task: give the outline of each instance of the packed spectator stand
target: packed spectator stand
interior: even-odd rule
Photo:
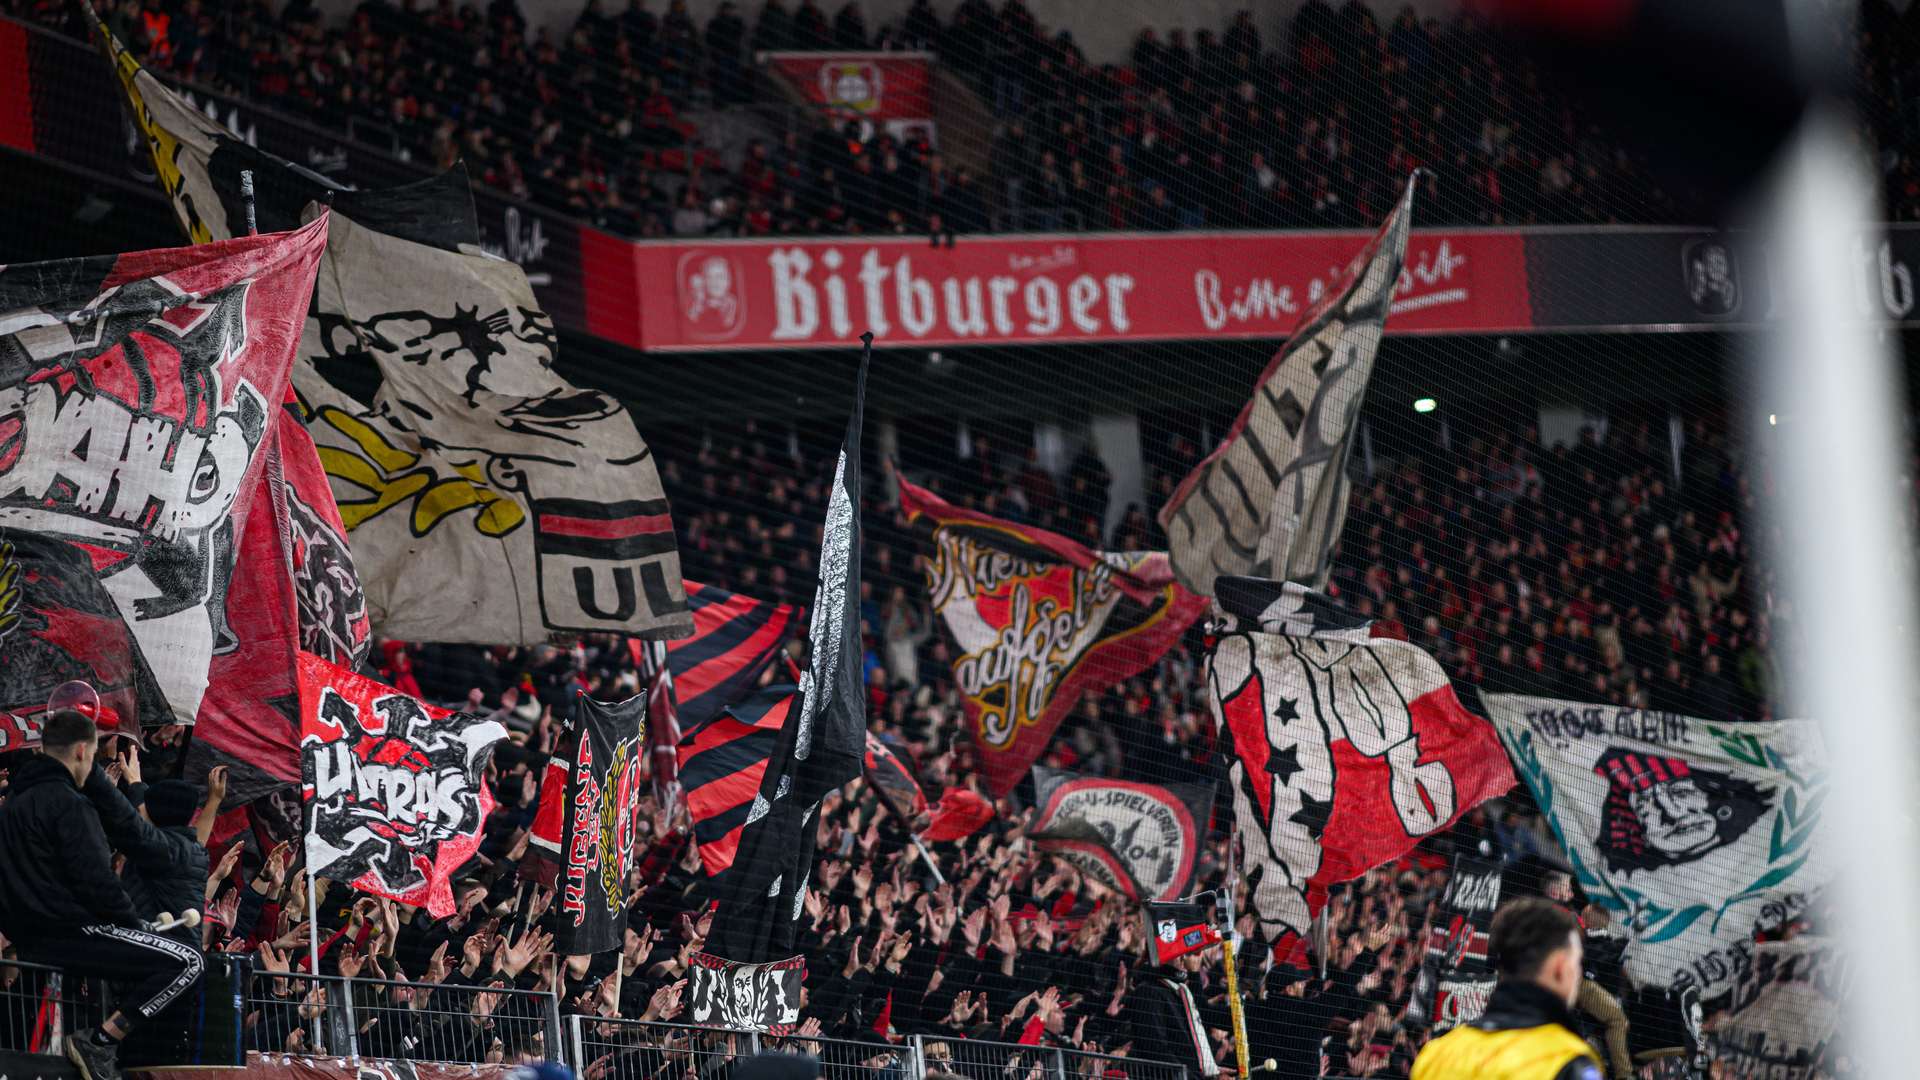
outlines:
[[[122,0],[113,27],[157,68],[329,125],[380,124],[420,163],[467,160],[481,183],[629,236],[924,232],[937,214],[950,230],[1354,227],[1377,220],[1390,193],[1357,179],[1428,168],[1425,221],[1482,225],[1684,218],[1624,152],[1541,89],[1523,62],[1498,56],[1465,18],[1441,24],[1403,13],[1384,25],[1361,5],[1307,4],[1287,43],[1263,42],[1247,21],[1196,34],[1143,32],[1128,68],[1093,68],[1019,4],[968,0],[943,21],[923,2],[901,25],[870,32],[851,3],[831,19],[816,4],[768,2],[752,23],[730,5],[701,29],[677,1],[663,14],[591,3],[563,42],[532,36],[511,0],[479,9],[364,3],[346,25],[329,24],[310,3],[226,5]],[[706,934],[709,890],[682,816],[647,801],[641,890],[622,952],[559,958],[538,925],[553,896],[520,875],[537,779],[574,693],[621,697],[641,684],[624,641],[589,637],[568,647],[501,648],[380,642],[369,673],[430,701],[495,711],[513,732],[489,777],[498,807],[449,921],[353,894],[341,883],[306,901],[297,838],[221,836],[207,890],[207,946],[253,958],[244,1035],[251,1050],[468,1062],[543,1061],[578,1015],[586,1076],[684,1076],[748,1052],[747,1039],[684,1030],[686,966]],[[1744,526],[1754,472],[1727,435],[1697,424],[1678,462],[1647,427],[1547,448],[1534,430],[1511,430],[1390,462],[1357,487],[1331,590],[1362,614],[1402,624],[1462,688],[1561,696],[1734,720],[1774,717],[1773,627]],[[1129,1001],[1142,987],[1138,911],[1065,862],[1032,853],[1028,805],[1017,793],[978,835],[933,848],[946,884],[935,884],[897,816],[859,785],[823,806],[805,1027],[766,1044],[813,1051],[850,1077],[916,1069],[983,1080],[1042,1065],[1043,1049],[1078,1051],[1071,1072],[1159,1079],[1147,1062],[1178,1059]],[[1549,862],[1555,847],[1518,792],[1335,897],[1322,969],[1303,973],[1243,955],[1253,1057],[1359,1076],[1405,1076],[1426,1032],[1404,1016],[1430,913],[1455,850]],[[948,171],[935,150],[819,127],[748,147],[734,166],[706,147],[682,113],[755,98],[754,50],[924,47],[970,78],[1001,122],[988,178]],[[825,468],[777,435],[750,430],[656,436],[687,578],[802,606],[811,595]],[[910,746],[928,792],[976,784],[946,643],[923,599],[923,543],[875,478],[867,494],[866,664],[876,730]],[[1152,513],[1206,450],[1198,430],[1149,446],[1148,507],[1129,507],[1109,534],[1105,468],[1089,449],[1060,477],[981,437],[964,457],[908,465],[948,500],[1116,551],[1165,547]],[[1045,763],[1156,783],[1223,778],[1227,755],[1207,713],[1199,626],[1149,672],[1081,703]],[[1229,1056],[1219,966],[1195,963],[1190,975],[1223,1061]],[[29,968],[2,968],[0,1020],[23,1045]],[[1910,161],[1890,155],[1894,214],[1920,213]],[[1224,817],[1214,828],[1201,884],[1225,881]],[[7,9],[59,23],[65,5],[7,0]],[[318,974],[306,974],[309,907],[321,923]],[[349,1004],[350,1034],[316,1022]],[[1478,53],[1483,61],[1448,72],[1439,59]],[[1361,108],[1343,104],[1360,85],[1378,96]]]
[[[689,1054],[744,1054],[747,1045],[663,1025],[686,1020],[685,967],[705,934],[708,887],[683,819],[645,799],[643,883],[622,952],[556,960],[539,920],[553,896],[518,877],[539,773],[575,691],[618,698],[640,685],[625,642],[605,638],[527,649],[381,643],[369,663],[384,682],[425,699],[497,711],[514,735],[495,753],[491,781],[498,804],[479,861],[458,884],[459,914],[443,921],[322,882],[320,978],[307,975],[299,844],[220,836],[207,889],[207,947],[251,956],[256,972],[245,1018],[248,1048],[267,1053],[348,1052],[344,1036],[314,1021],[350,998],[354,1050],[364,1056],[479,1062],[542,1059],[578,1013],[590,1076],[655,1076],[685,1065]],[[1766,615],[1751,606],[1745,546],[1734,520],[1746,485],[1722,438],[1701,430],[1675,495],[1644,436],[1544,450],[1524,435],[1404,462],[1357,498],[1335,588],[1360,610],[1403,622],[1462,684],[1656,704],[1729,720],[1767,713]],[[1137,961],[1142,931],[1136,908],[1062,861],[1033,854],[1025,834],[1032,817],[1017,791],[981,833],[933,848],[947,885],[918,863],[901,821],[860,785],[823,807],[819,867],[806,912],[822,944],[810,952],[805,1027],[775,1044],[813,1051],[850,1075],[880,1072],[888,1052],[932,1070],[971,1040],[948,1070],[984,1077],[1047,1047],[1137,1059],[1125,1075],[1156,1076],[1144,1062],[1180,1060],[1129,999],[1150,976]],[[1502,855],[1535,868],[1554,846],[1520,801],[1489,805],[1400,865],[1384,867],[1335,895],[1324,974],[1272,965],[1258,949],[1243,954],[1253,1055],[1311,1069],[1326,1034],[1336,1067],[1361,1076],[1404,1076],[1425,1030],[1403,1021],[1430,911],[1454,850]],[[808,518],[824,480],[783,442],[746,433],[664,466],[689,573],[769,600],[802,601],[819,538]],[[951,785],[977,785],[943,637],[932,625],[917,567],[923,547],[874,484],[864,618],[874,728],[911,748],[930,797]],[[1223,777],[1227,756],[1202,699],[1199,628],[1149,672],[1085,703],[1059,734],[1046,763],[1156,783]],[[926,473],[950,499],[1122,549],[1153,544],[1153,526],[1135,512],[1102,538],[1105,481],[1091,456],[1077,463],[1062,486],[982,437],[971,455]],[[1217,1039],[1227,1031],[1219,966],[1194,962],[1190,976]],[[1447,538],[1482,521],[1505,522],[1512,541],[1487,547]],[[1170,439],[1155,488],[1192,463],[1194,443]],[[1202,881],[1218,886],[1224,870],[1224,822],[1216,822]],[[11,968],[11,1023],[34,973]]]
[[[463,158],[480,184],[628,236],[910,234],[930,231],[1359,227],[1380,219],[1393,193],[1380,179],[1428,169],[1420,219],[1427,226],[1695,222],[1704,217],[1684,192],[1670,192],[1594,113],[1469,15],[1442,19],[1319,0],[1301,6],[1283,40],[1264,40],[1247,12],[1219,28],[1143,28],[1127,64],[1090,64],[1067,28],[1044,27],[1021,1],[963,0],[944,17],[923,0],[896,24],[872,27],[851,1],[830,17],[816,1],[768,0],[754,16],[727,2],[701,27],[684,4],[587,2],[569,33],[531,27],[516,2],[424,5],[368,0],[343,21],[326,19],[313,3],[118,0],[101,5],[114,32],[157,70],[303,118],[438,169]],[[766,134],[729,148],[711,145],[689,115],[780,100],[756,68],[755,55],[776,50],[882,50],[930,48],[990,106],[997,126],[986,176],[953,164],[923,138],[905,142],[835,117],[787,117]],[[1920,202],[1902,88],[1913,83],[1915,14],[1868,3],[1860,33],[1862,111],[1880,155],[1892,220],[1913,220]],[[7,0],[0,8],[83,37],[72,5],[60,0]]]

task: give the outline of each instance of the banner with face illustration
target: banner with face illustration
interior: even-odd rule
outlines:
[[[1679,993],[1693,987],[1709,1000],[1731,988],[1753,968],[1753,933],[1793,919],[1832,874],[1823,851],[1813,839],[1827,792],[1826,753],[1815,724],[1797,720],[1727,725],[1674,714],[1513,695],[1482,696],[1514,763],[1557,835],[1583,891],[1622,922],[1629,937],[1624,966],[1635,983]]]
[[[483,254],[450,251],[377,232],[336,216],[340,226],[331,239],[297,382],[355,553],[376,631],[392,638],[493,643],[538,643],[559,632],[617,632],[648,637],[680,637],[691,630],[670,511],[650,452],[623,406],[608,394],[575,388],[552,371],[558,337],[518,266]],[[319,367],[341,363],[376,366],[384,380],[369,409],[361,407],[321,379]]]
[[[528,874],[559,891],[556,903],[563,947],[573,956],[619,948],[630,902],[626,879],[641,853],[636,848],[636,817],[646,784],[646,694],[617,703],[603,703],[579,694],[565,749],[551,758],[542,782],[526,860]]]
[[[1411,852],[1422,839],[1445,830],[1477,804],[1511,789],[1515,778],[1491,726],[1461,706],[1443,669],[1432,656],[1403,640],[1376,635],[1376,626],[1296,584],[1225,576],[1217,582],[1216,645],[1209,661],[1210,702],[1217,722],[1232,740],[1231,780],[1253,911],[1278,958],[1295,963],[1329,887]]]
[[[228,612],[240,537],[257,505],[258,478],[328,230],[322,218],[299,231],[246,238],[209,246],[0,267],[0,710],[29,720],[45,710],[51,689],[76,678],[95,686],[113,719],[146,725],[194,721],[215,659],[237,647]]]
[[[477,853],[494,800],[482,777],[496,744],[506,738],[506,729],[497,721],[437,708],[303,651],[298,658],[303,790],[310,814],[304,848],[313,874],[348,883],[355,889],[426,909],[437,919],[455,913],[450,876]]]
[[[775,1036],[789,1034],[799,1022],[806,963],[804,955],[770,963],[740,963],[704,952],[695,952],[688,970],[688,1015],[693,1025],[755,1031]]]
[[[932,526],[934,551],[927,572],[931,605],[942,617],[958,648],[954,671],[988,785],[997,796],[1010,792],[1044,751],[1061,721],[1086,694],[1098,694],[1154,664],[1206,610],[1207,601],[1175,585],[1164,553],[1097,553],[1060,535],[955,507],[928,491],[901,480],[901,506],[911,518]]]

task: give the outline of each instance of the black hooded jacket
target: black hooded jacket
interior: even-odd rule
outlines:
[[[129,927],[141,926],[135,907],[113,871],[111,854],[96,810],[73,781],[65,766],[51,757],[35,753],[14,770],[5,802],[0,804],[0,924],[0,932],[24,946],[49,933],[76,933],[81,925],[106,923]]]

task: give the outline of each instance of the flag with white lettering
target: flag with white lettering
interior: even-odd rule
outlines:
[[[1304,314],[1300,327],[1270,362],[1255,391],[1223,442],[1184,479],[1158,515],[1168,537],[1172,572],[1185,588],[1211,597],[1216,577],[1243,576],[1296,581],[1323,588],[1347,511],[1350,484],[1345,472],[1351,441],[1405,257],[1416,181],[1410,180],[1395,210],[1347,268],[1347,283]]]
[[[865,387],[871,352],[869,334],[856,379],[852,412],[828,491],[816,588],[809,616],[809,659],[797,688],[767,688],[750,699],[764,715],[783,713],[757,789],[745,813],[734,857],[718,887],[719,902],[707,949],[734,962],[765,964],[794,954],[817,840],[817,815],[823,798],[861,774],[866,732],[866,705],[860,619],[862,471]]]
[[[483,779],[495,745],[506,738],[506,728],[496,720],[440,709],[308,653],[301,653],[298,668],[302,729],[303,790],[309,817],[304,847],[311,872],[362,891],[426,909],[437,919],[454,914],[451,875],[477,853],[494,800]]]
[[[343,193],[315,174],[249,147],[161,84],[94,18],[94,22],[181,226],[195,244],[233,236],[246,230],[241,173],[253,177],[253,209],[263,225],[320,212],[306,203],[329,199],[337,209],[295,377],[303,409],[352,542],[373,628],[399,639],[537,644],[558,633],[617,632],[652,638],[682,635],[690,628],[668,507],[651,455],[623,406],[608,394],[578,389],[552,372],[559,336],[518,265],[482,252],[464,171],[385,192]],[[368,406],[330,386],[323,373],[342,365],[379,371],[384,381]]]
[[[1223,576],[1219,581],[1209,671],[1210,701],[1217,724],[1231,736],[1235,756],[1230,772],[1254,915],[1279,959],[1296,957],[1329,888],[1407,853],[1425,837],[1441,832],[1478,803],[1508,791],[1516,781],[1492,725],[1464,709],[1435,658],[1402,640],[1376,636],[1376,627],[1299,584]]]
[[[959,508],[902,478],[900,504],[912,520],[931,526],[934,551],[926,569],[930,602],[957,644],[954,672],[989,789],[1000,796],[1013,789],[1046,748],[1061,721],[1086,695],[1097,695],[1155,663],[1206,610],[1207,601],[1174,583],[1165,554],[1097,552],[1057,534]]]
[[[575,699],[575,712],[562,749],[553,756],[543,777],[524,866],[529,876],[559,891],[555,905],[561,945],[569,955],[583,955],[620,947],[630,901],[626,883],[640,853],[636,849],[636,819],[645,782],[647,695],[641,694],[618,703],[603,703],[579,693]]]
[[[1669,713],[1491,693],[1482,697],[1519,773],[1563,846],[1577,881],[1591,901],[1611,911],[1628,934],[1625,969],[1639,985],[1679,992],[1694,986],[1707,999],[1728,991],[1752,960],[1752,934],[1797,917],[1810,893],[1828,883],[1833,871],[1824,848],[1813,839],[1828,789],[1825,747],[1815,724],[1804,719],[1728,725]]]
[[[271,436],[329,226],[321,218],[298,231],[238,239],[215,245],[0,267],[0,709],[30,721],[46,709],[50,690],[75,678],[95,686],[109,714],[133,725],[194,722],[216,658],[239,647],[228,612],[253,600],[235,571],[240,543],[253,512],[273,509],[261,490]]]
[[[1062,856],[1096,879],[1136,901],[1170,901],[1187,894],[1210,823],[1215,791],[1213,785],[1185,784],[1160,785],[1104,778],[1033,766],[1036,806],[1032,837],[1037,850]]]

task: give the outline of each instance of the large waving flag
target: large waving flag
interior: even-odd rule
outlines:
[[[0,267],[0,711],[31,718],[45,710],[51,689],[73,678],[90,682],[120,721],[145,725],[192,722],[200,712],[215,660],[239,648],[233,615],[254,604],[251,580],[237,573],[238,552],[254,515],[274,513],[267,478],[278,407],[288,393],[290,366],[329,227],[324,217],[295,232],[236,239],[215,245]]]
[[[563,748],[553,756],[543,777],[524,866],[530,876],[557,891],[556,916],[560,942],[570,955],[583,955],[620,947],[631,900],[626,884],[639,856],[635,841],[645,755],[647,698],[643,693],[617,703],[603,703],[581,694],[575,697],[574,714]]]
[[[1297,584],[1222,577],[1216,603],[1216,645],[1209,664],[1210,701],[1218,723],[1231,737],[1236,755],[1230,773],[1254,914],[1279,958],[1295,957],[1330,887],[1408,853],[1421,839],[1447,828],[1474,806],[1513,787],[1514,775],[1491,724],[1462,707],[1437,660],[1403,640],[1375,636],[1374,626]]]
[[[1207,600],[1175,584],[1164,553],[1098,553],[1060,535],[956,507],[902,478],[900,502],[911,520],[931,526],[935,552],[926,572],[931,603],[956,642],[955,676],[990,790],[1001,795],[1011,790],[1046,749],[1056,728],[1086,694],[1098,694],[1154,664],[1207,609]]]
[[[1799,916],[1810,895],[1829,882],[1833,869],[1815,835],[1828,787],[1825,749],[1816,724],[1803,719],[1730,725],[1667,713],[1522,696],[1490,694],[1482,698],[1524,781],[1559,839],[1582,888],[1593,901],[1613,911],[1629,934],[1625,967],[1638,984],[1680,991],[1694,986],[1705,1000],[1732,989],[1750,962],[1754,929],[1772,929]]]
[[[341,193],[311,173],[253,149],[181,101],[95,22],[177,218],[195,243],[244,233],[248,207],[240,195],[241,173],[252,173],[255,215],[266,225],[300,214],[307,200],[330,198],[337,211],[295,378],[303,410],[351,540],[373,630],[391,638],[537,644],[559,633],[615,632],[655,638],[682,635],[689,627],[670,513],[653,459],[623,406],[609,395],[576,388],[552,372],[558,335],[518,266],[480,251],[464,173],[385,192]],[[341,365],[377,369],[383,382],[370,405],[355,401],[330,385],[321,373]]]
[[[451,876],[478,851],[494,801],[483,777],[495,747],[508,733],[498,721],[470,714],[452,714],[308,653],[298,660],[303,793],[309,808],[305,850],[311,873],[347,883],[358,890],[426,909],[437,919],[454,914]]]
[[[1416,183],[1411,180],[1394,211],[1348,268],[1348,284],[1305,313],[1300,328],[1270,362],[1255,392],[1221,445],[1188,475],[1158,515],[1168,535],[1173,572],[1182,585],[1202,595],[1213,595],[1216,577],[1243,576],[1296,581],[1322,588],[1329,573],[1333,548],[1346,517],[1350,489],[1345,473],[1351,440],[1404,260]]]
[[[809,616],[809,659],[798,686],[786,696],[785,714],[759,788],[747,812],[733,863],[720,883],[720,904],[707,949],[731,962],[756,964],[782,960],[794,953],[807,880],[814,858],[818,806],[825,796],[862,774],[866,728],[860,625],[861,465],[865,385],[872,335],[868,334],[859,372],[852,415],[830,487],[819,565],[819,578]]]

